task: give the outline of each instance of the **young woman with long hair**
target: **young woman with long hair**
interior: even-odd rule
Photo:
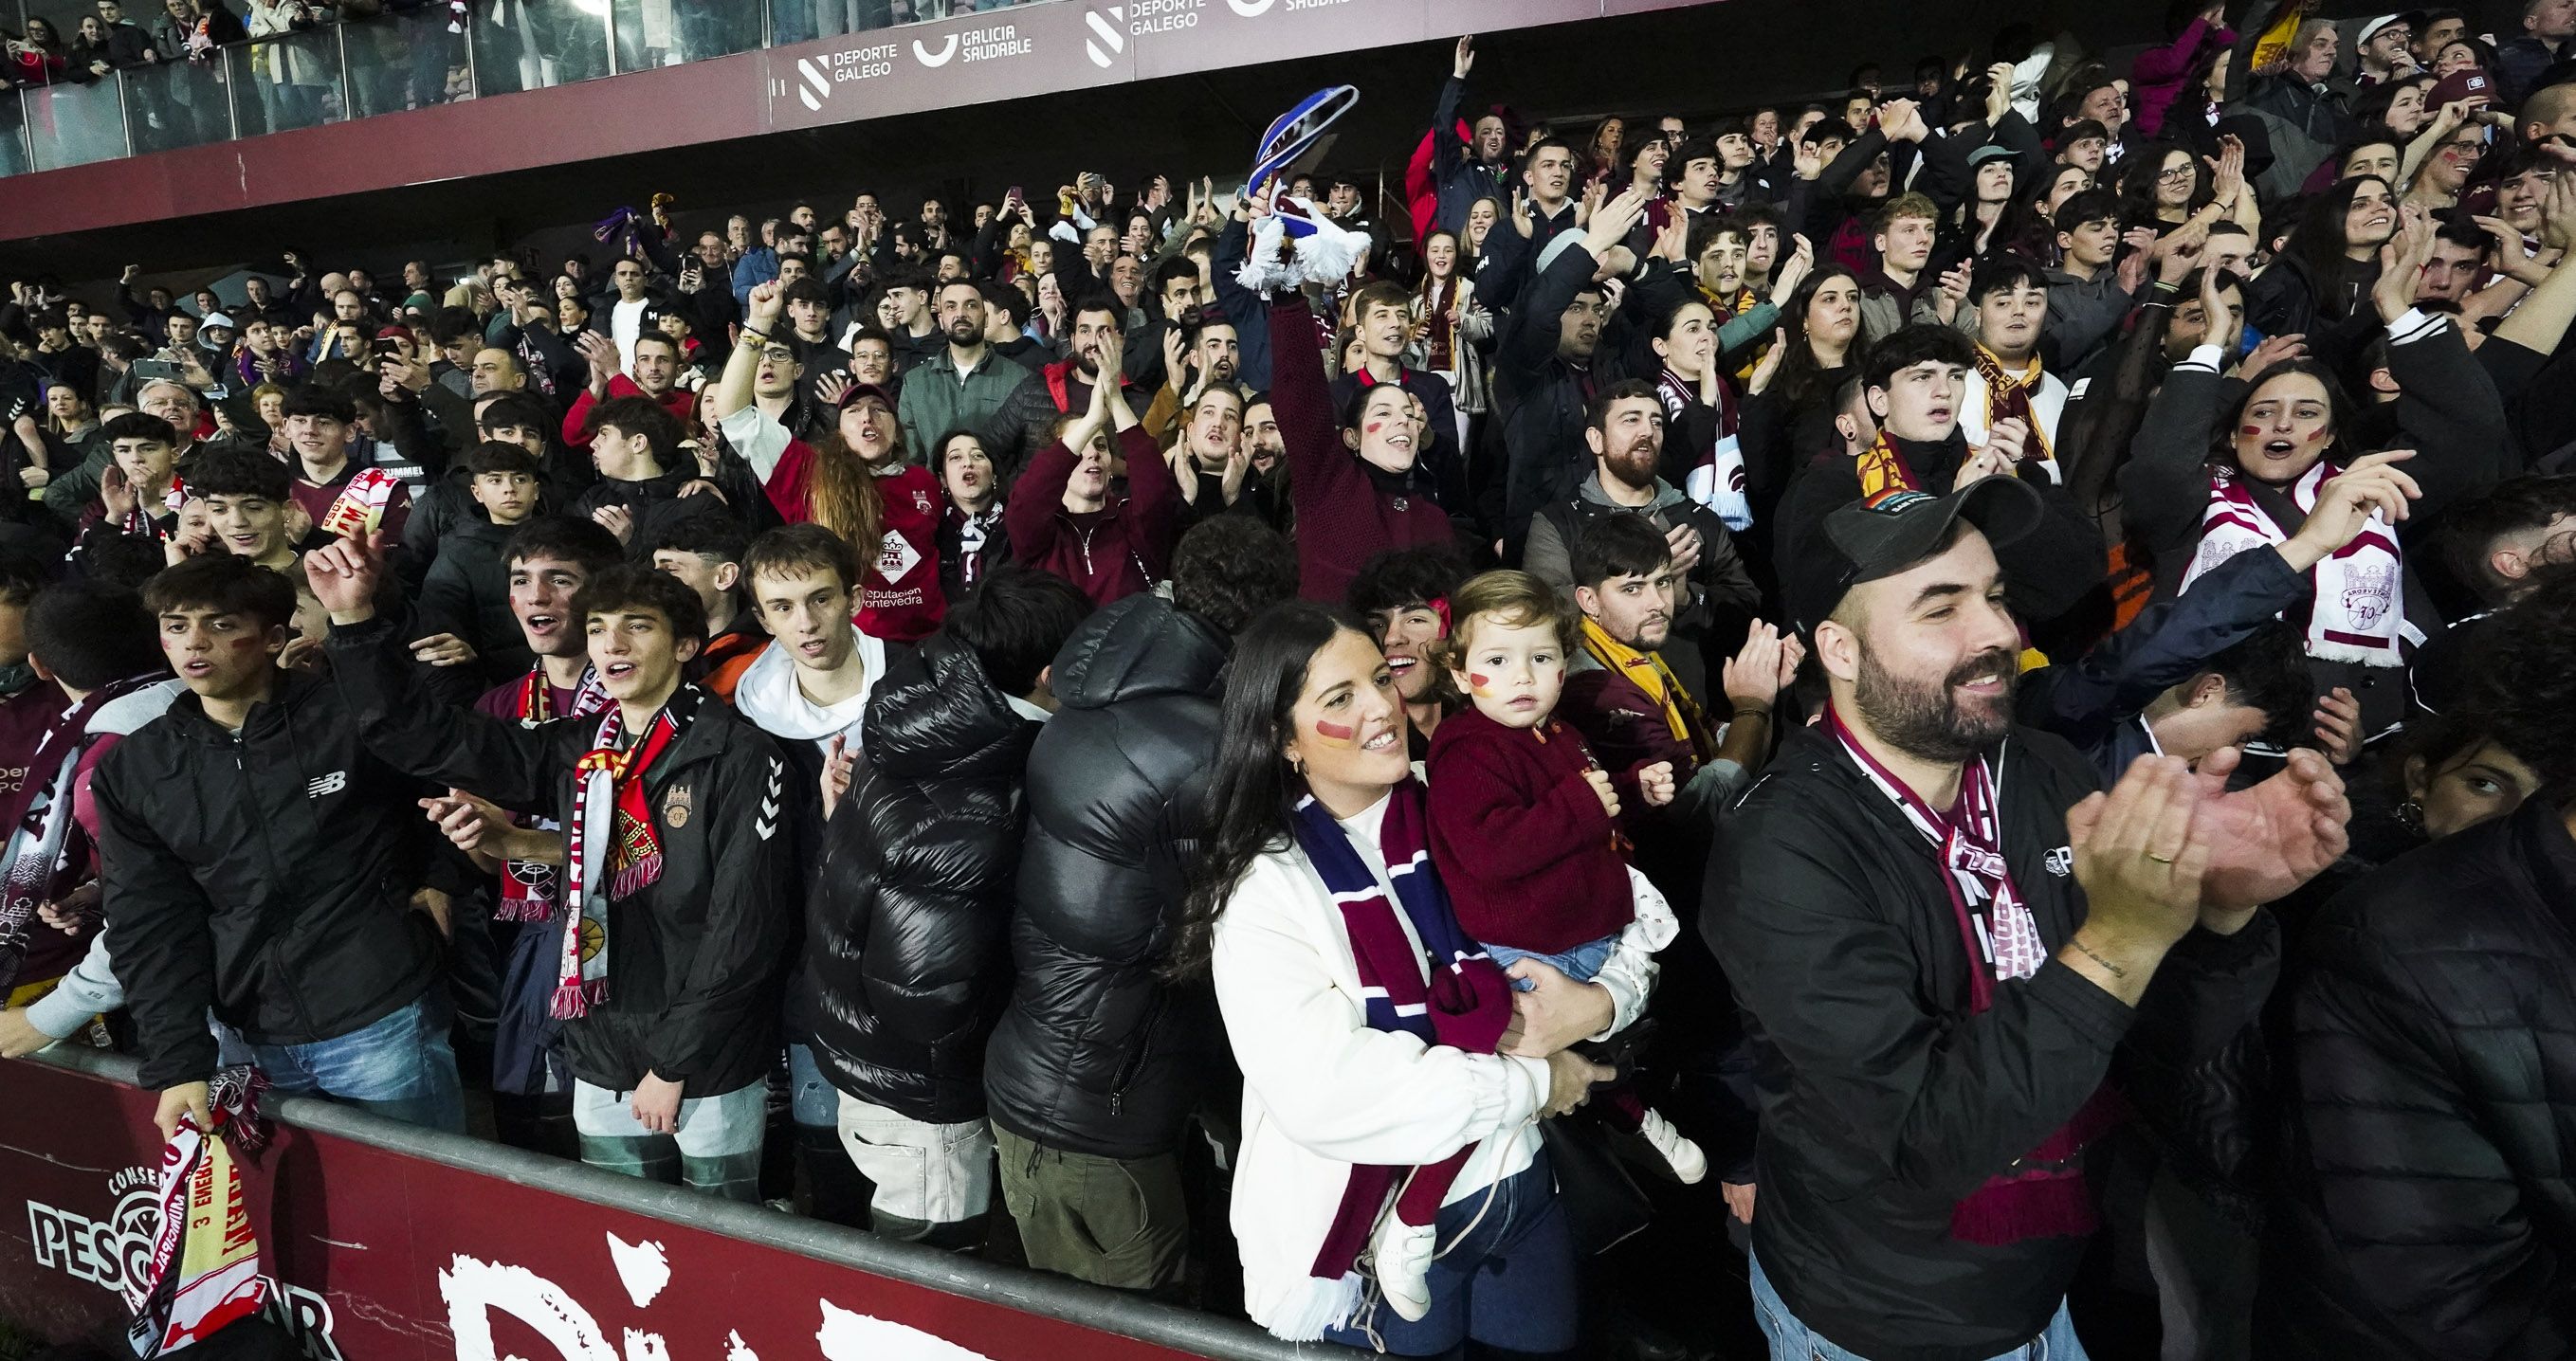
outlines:
[[[2390,182],[2371,174],[2343,180],[2308,199],[2279,257],[2248,284],[2246,323],[2264,335],[2306,334],[2310,350],[2341,357],[2381,323],[2370,315],[2369,299],[2380,270],[2379,252],[2397,232],[2401,214]]]
[[[1854,271],[1840,263],[1821,264],[1796,287],[1781,310],[1781,340],[1755,369],[1747,385],[1738,434],[1756,523],[1763,522],[1799,466],[1832,444],[1832,393],[1846,370],[1860,362],[1859,287]]]
[[[1511,1045],[1502,1043],[1516,1011],[1510,979],[1460,930],[1427,852],[1425,797],[1408,761],[1406,707],[1377,644],[1339,607],[1296,601],[1260,615],[1235,640],[1209,797],[1215,823],[1192,870],[1171,968],[1184,976],[1209,972],[1244,1082],[1243,1139],[1231,1201],[1249,1316],[1282,1339],[1324,1339],[1401,1356],[1441,1356],[1469,1341],[1513,1355],[1563,1353],[1576,1344],[1575,1252],[1534,1120],[1573,1108],[1606,1071],[1567,1049],[1578,1026],[1600,1034],[1623,1026],[1643,1002],[1644,957],[1624,941],[1593,984],[1545,970],[1531,996],[1562,1000],[1576,1020],[1545,1033],[1529,1019],[1555,1010],[1533,1005]],[[1436,1219],[1440,1251],[1413,1319],[1384,1306],[1361,1252],[1417,1167],[1455,1169]]]
[[[1423,238],[1421,249],[1424,271],[1413,298],[1414,318],[1423,331],[1424,367],[1449,381],[1461,449],[1474,447],[1469,440],[1470,418],[1486,411],[1489,397],[1484,361],[1479,347],[1490,342],[1494,328],[1494,315],[1476,302],[1473,280],[1463,271],[1467,263],[1457,233],[1436,228]]]

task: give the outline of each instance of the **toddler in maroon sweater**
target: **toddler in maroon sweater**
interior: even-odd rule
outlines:
[[[1476,576],[1450,598],[1454,626],[1445,646],[1454,681],[1471,705],[1439,723],[1428,753],[1428,847],[1459,924],[1527,991],[1522,960],[1544,961],[1579,983],[1595,978],[1645,906],[1650,948],[1668,943],[1677,927],[1659,895],[1631,872],[1616,819],[1624,796],[1657,806],[1672,801],[1676,788],[1672,765],[1661,761],[1616,773],[1602,771],[1577,731],[1553,717],[1577,635],[1575,621],[1550,586],[1521,571],[1496,571]],[[1414,1298],[1428,1303],[1414,1264],[1429,1265],[1431,1227],[1403,1222],[1438,1201],[1409,1186],[1376,1234],[1376,1274],[1388,1302],[1402,1315]],[[1684,1182],[1698,1182],[1708,1170],[1701,1150],[1622,1084],[1596,1089],[1613,1124],[1642,1133]]]

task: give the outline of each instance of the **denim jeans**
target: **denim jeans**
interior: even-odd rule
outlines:
[[[1548,1353],[1568,1350],[1577,1342],[1578,1305],[1575,1254],[1565,1215],[1558,1201],[1551,1166],[1541,1150],[1530,1167],[1486,1190],[1473,1193],[1440,1209],[1436,1225],[1439,1255],[1428,1270],[1430,1308],[1423,1320],[1407,1322],[1375,1298],[1348,1327],[1327,1329],[1326,1340],[1400,1356],[1437,1356],[1469,1340],[1515,1352]]]
[[[459,1133],[465,1132],[461,1085],[449,1037],[450,1013],[444,992],[434,987],[420,998],[367,1026],[345,1035],[304,1044],[256,1044],[218,1022],[214,1027],[223,1064],[253,1063],[280,1094],[321,1094],[402,1122]]]
[[[1770,1361],[1865,1361],[1869,1360],[1820,1336],[1789,1311],[1769,1282],[1757,1257],[1750,1258],[1750,1278],[1758,1319],[1770,1343]],[[2063,1302],[2040,1336],[1995,1358],[1991,1361],[2088,1361]]]
[[[1559,954],[1545,954],[1486,943],[1485,948],[1497,966],[1507,969],[1512,963],[1524,958],[1535,959],[1553,966],[1574,982],[1590,982],[1597,974],[1618,945],[1619,935],[1614,935],[1586,943]],[[1531,991],[1536,984],[1515,978],[1513,985],[1517,991]]]

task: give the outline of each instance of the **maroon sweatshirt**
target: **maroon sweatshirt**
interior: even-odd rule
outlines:
[[[1302,296],[1292,294],[1271,302],[1272,404],[1289,464],[1302,597],[1341,604],[1353,579],[1370,558],[1389,549],[1451,544],[1455,537],[1447,514],[1432,495],[1428,478],[1416,472],[1398,478],[1366,465],[1345,446],[1315,337],[1315,318]],[[1417,450],[1431,447],[1427,430],[1417,440]]]
[[[1127,497],[1111,499],[1104,510],[1078,516],[1064,508],[1063,496],[1079,461],[1060,439],[1034,455],[1014,483],[1004,509],[1005,530],[1013,559],[1064,576],[1101,607],[1145,590],[1168,574],[1179,500],[1175,480],[1153,438],[1138,425],[1114,436],[1127,467]]]
[[[1431,738],[1428,765],[1429,848],[1460,925],[1479,942],[1552,955],[1616,934],[1634,918],[1632,889],[1613,823],[1585,775],[1593,762],[1580,734],[1553,716],[1531,729],[1506,728],[1470,705],[1444,719]],[[1623,807],[1636,796],[1635,781],[1619,778]]]

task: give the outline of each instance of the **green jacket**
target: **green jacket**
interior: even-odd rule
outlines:
[[[1043,385],[1028,368],[988,348],[975,370],[961,377],[951,351],[944,345],[904,374],[898,410],[908,447],[919,461],[936,464],[935,442],[952,429],[964,428],[976,431],[997,468],[1015,472],[1045,439],[1057,412]]]

